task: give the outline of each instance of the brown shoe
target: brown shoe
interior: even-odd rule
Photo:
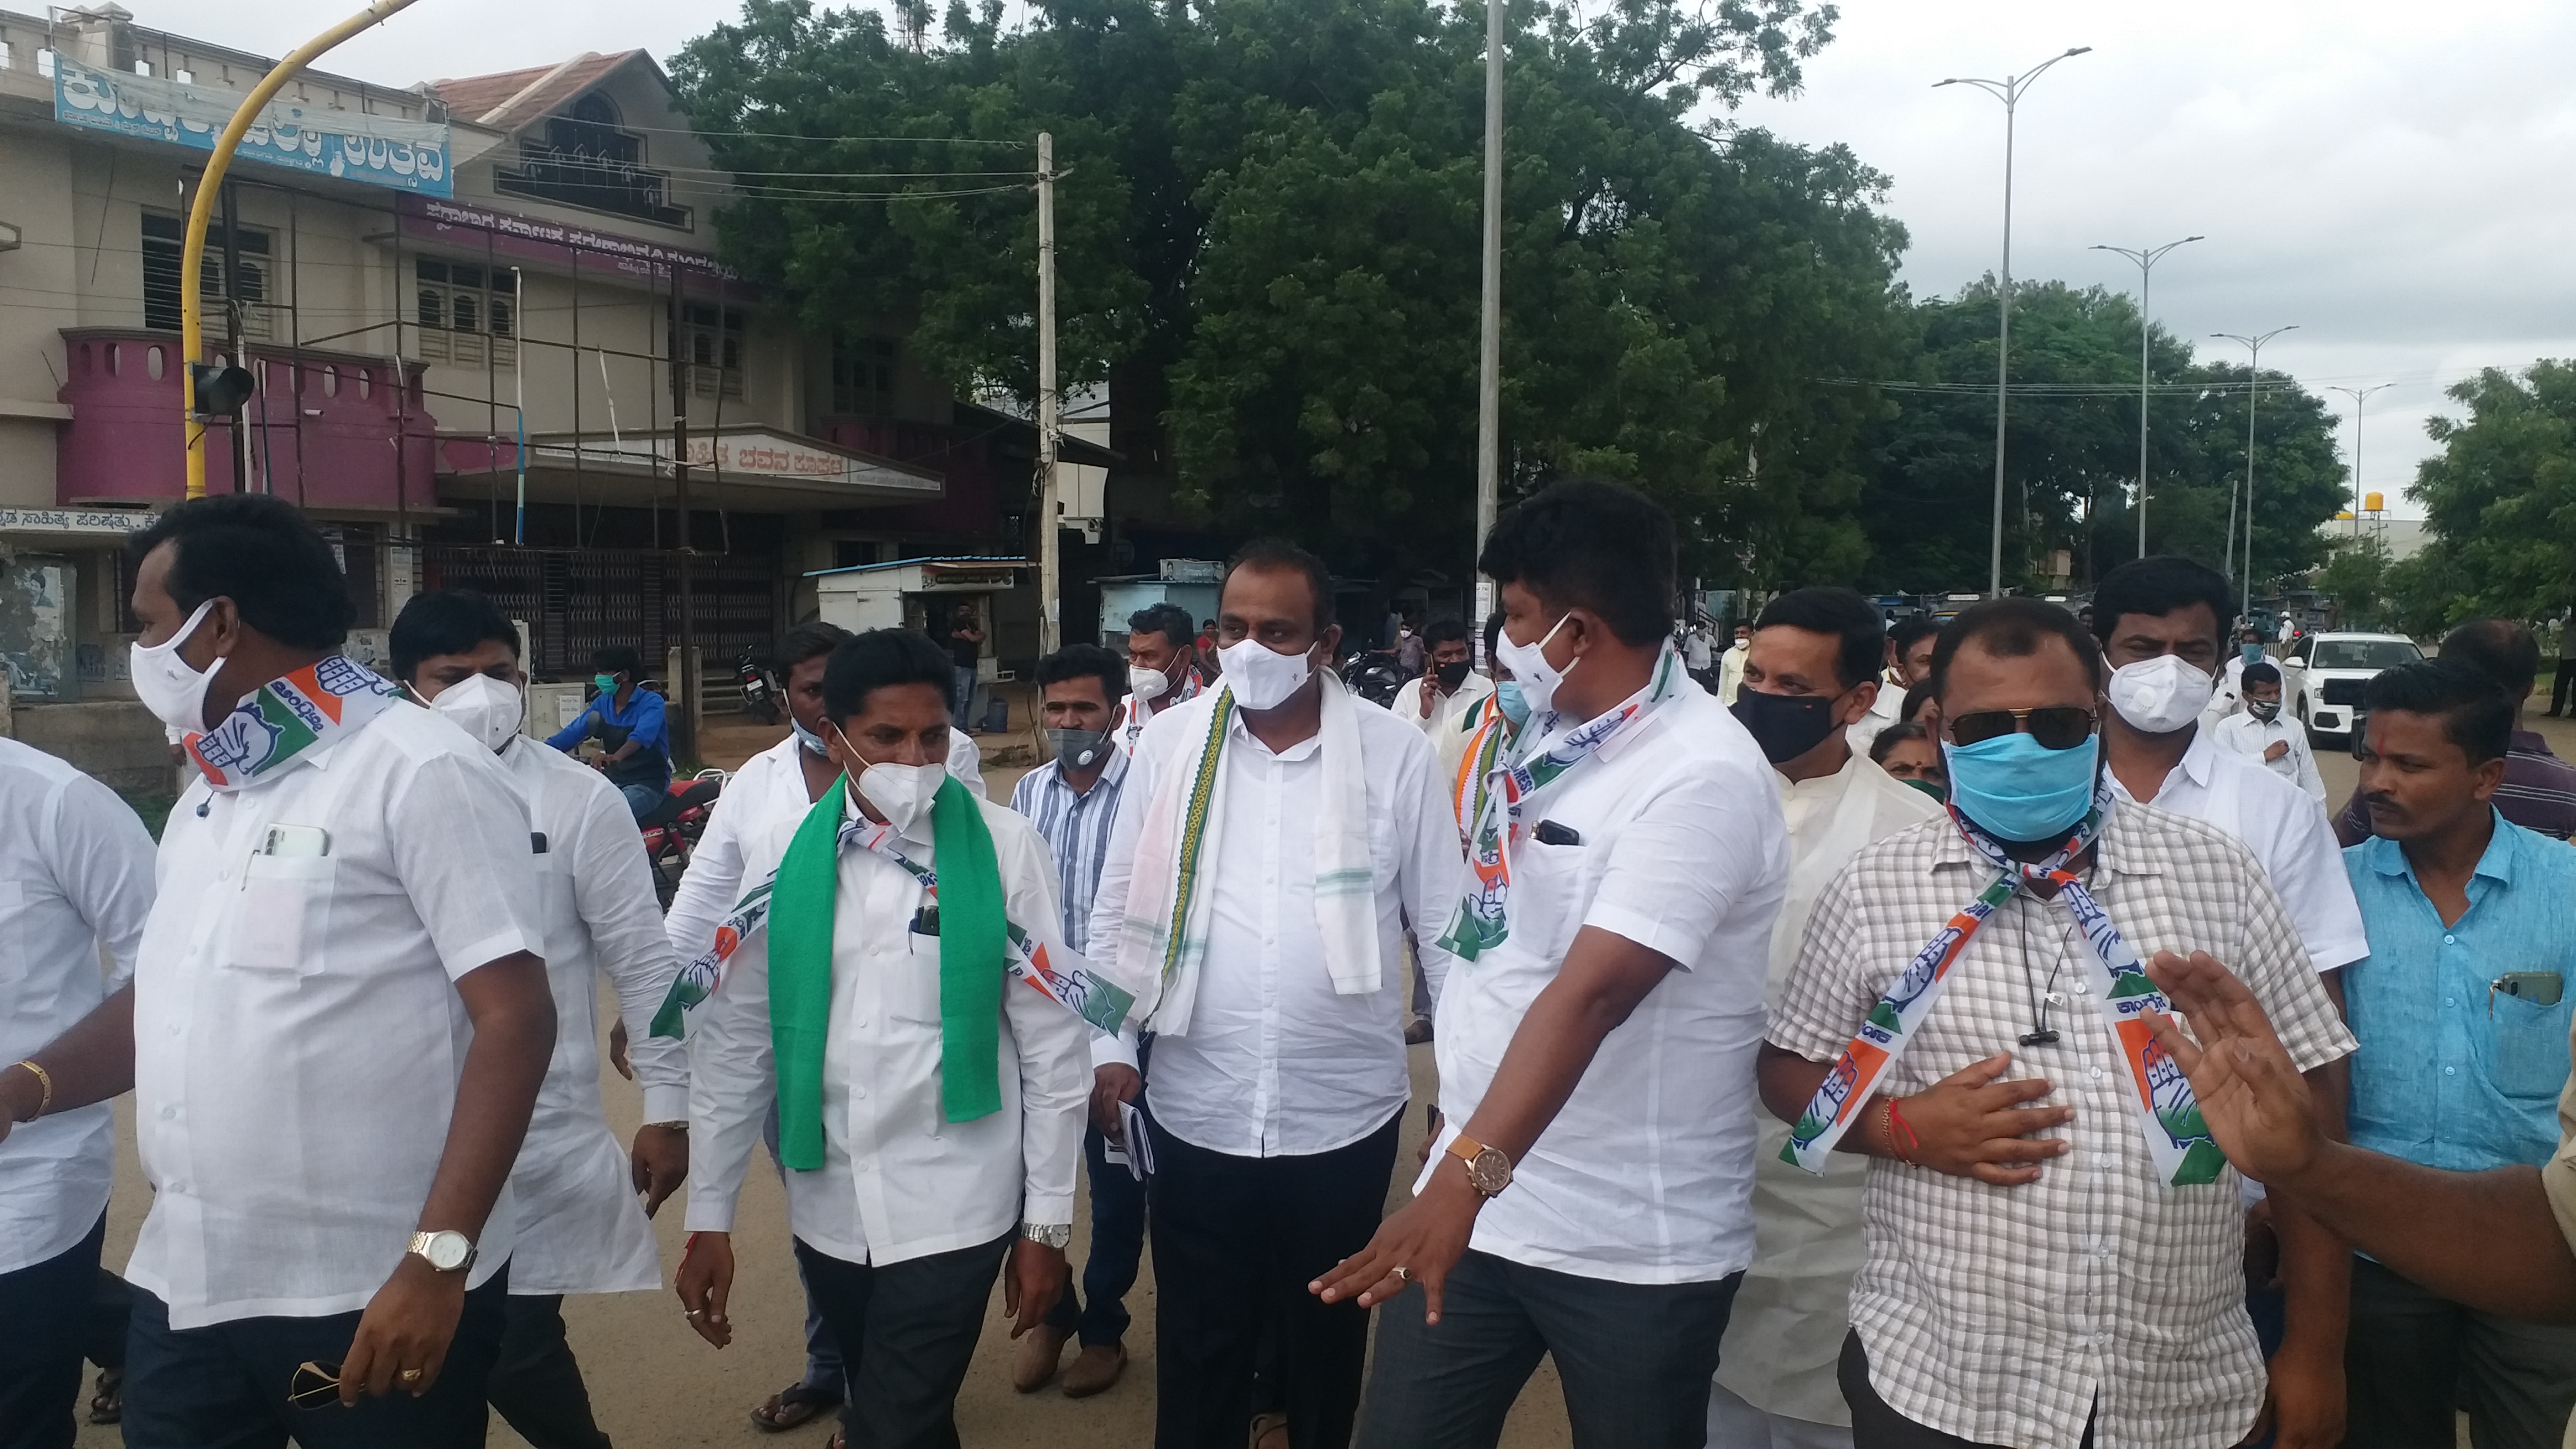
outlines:
[[[1024,1337],[1014,1356],[1012,1381],[1015,1390],[1023,1394],[1035,1392],[1053,1379],[1058,1371],[1061,1353],[1067,1334],[1051,1325],[1040,1324]]]
[[[1111,1388],[1122,1375],[1126,1360],[1123,1344],[1113,1343],[1106,1345],[1085,1345],[1063,1375],[1063,1389],[1068,1398],[1088,1397]]]

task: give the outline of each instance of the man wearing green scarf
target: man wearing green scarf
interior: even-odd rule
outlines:
[[[1066,962],[1052,863],[1025,819],[973,796],[947,776],[949,662],[936,643],[913,631],[877,630],[840,643],[824,670],[825,741],[844,778],[805,814],[744,842],[748,882],[775,876],[766,927],[748,935],[691,1022],[693,1177],[679,1293],[692,1327],[718,1347],[729,1341],[730,1235],[739,1188],[774,1105],[796,1252],[815,1302],[852,1363],[849,1425],[856,1442],[893,1449],[956,1444],[953,1410],[997,1272],[1017,1336],[1040,1323],[1067,1281],[1065,1258],[1092,1075],[1084,1020],[1010,974],[1013,924],[1043,952]]]

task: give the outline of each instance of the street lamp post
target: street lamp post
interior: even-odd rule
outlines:
[[[2250,354],[2248,383],[2249,401],[2246,470],[2243,486],[2244,540],[2244,580],[2240,618],[2251,619],[2250,601],[2253,566],[2251,555],[2251,525],[2256,412],[2259,400],[2259,351],[2263,344],[2289,330],[2297,330],[2297,324],[2289,324],[2255,336],[2221,333],[2211,333],[2213,338],[2235,341],[2248,346]],[[2236,509],[2233,488],[2229,521],[2229,546],[2232,558]]]
[[[2152,266],[2167,253],[2182,245],[2206,238],[2197,234],[2152,248],[2134,249],[2097,244],[2089,249],[2112,252],[2127,258],[2140,267],[2142,276],[2140,305],[2141,327],[2141,367],[2138,483],[2136,496],[2138,519],[2138,557],[2147,555],[2146,509],[2148,486],[2148,436],[2151,318],[2150,307]]]
[[[2018,100],[2036,78],[2061,60],[2089,52],[2090,47],[2074,47],[2022,73],[1999,79],[1955,77],[1936,82],[1934,88],[1966,83],[1986,91],[2004,104],[2007,120],[2004,190],[2002,259],[1999,282],[1999,334],[1995,445],[1995,466],[1990,553],[1989,597],[2000,597],[2005,485],[2005,452],[2011,292],[2010,242],[2014,124]]]
[[[2364,387],[2335,386],[2330,389],[2345,394],[2353,399],[2355,410],[2355,434],[2353,454],[2353,508],[2351,536],[2358,538],[2364,496],[2364,484],[2361,470],[2363,406],[2370,395],[2394,384],[2383,383]]]

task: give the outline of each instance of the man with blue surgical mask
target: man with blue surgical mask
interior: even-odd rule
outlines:
[[[2123,801],[2104,779],[2100,736],[2108,675],[2098,643],[2060,606],[2012,597],[1972,605],[1940,636],[1926,712],[1949,765],[1952,813],[1864,847],[1814,910],[1800,958],[1771,1018],[1760,1070],[1765,1104],[1792,1127],[1791,1153],[1813,1171],[1835,1150],[1866,1154],[1867,1259],[1854,1281],[1840,1375],[1857,1447],[2098,1444],[2104,1449],[2226,1449],[2254,1432],[2267,1404],[2265,1366],[2245,1307],[2238,1184],[2169,1057],[2143,1048],[2136,1018],[2161,1006],[2139,964],[2161,951],[2205,951],[2230,966],[2263,1002],[2320,1101],[2335,1090],[2322,1068],[2353,1048],[2279,899],[2239,846],[2205,825]],[[2341,1433],[2286,1393],[2281,1442],[2323,1449]],[[2285,1253],[2292,1304],[2303,1302],[2318,1254]]]

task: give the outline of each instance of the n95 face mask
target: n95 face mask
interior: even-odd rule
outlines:
[[[2147,734],[2169,734],[2191,726],[2211,700],[2215,686],[2214,678],[2176,655],[2164,654],[2121,667],[2112,674],[2106,692],[2113,709],[2131,726]]]
[[[456,722],[488,748],[498,753],[516,736],[525,717],[525,697],[515,685],[486,674],[475,674],[448,687],[430,702],[432,710]]]
[[[1240,707],[1257,712],[1276,708],[1303,686],[1312,673],[1307,653],[1281,654],[1248,637],[1220,650],[1218,656],[1224,679]]]
[[[221,656],[202,671],[189,666],[179,653],[182,646],[193,637],[209,615],[215,600],[207,599],[198,606],[179,630],[162,644],[148,647],[137,642],[130,646],[130,678],[138,700],[169,728],[188,734],[206,729],[204,715],[206,692],[225,661]]]

